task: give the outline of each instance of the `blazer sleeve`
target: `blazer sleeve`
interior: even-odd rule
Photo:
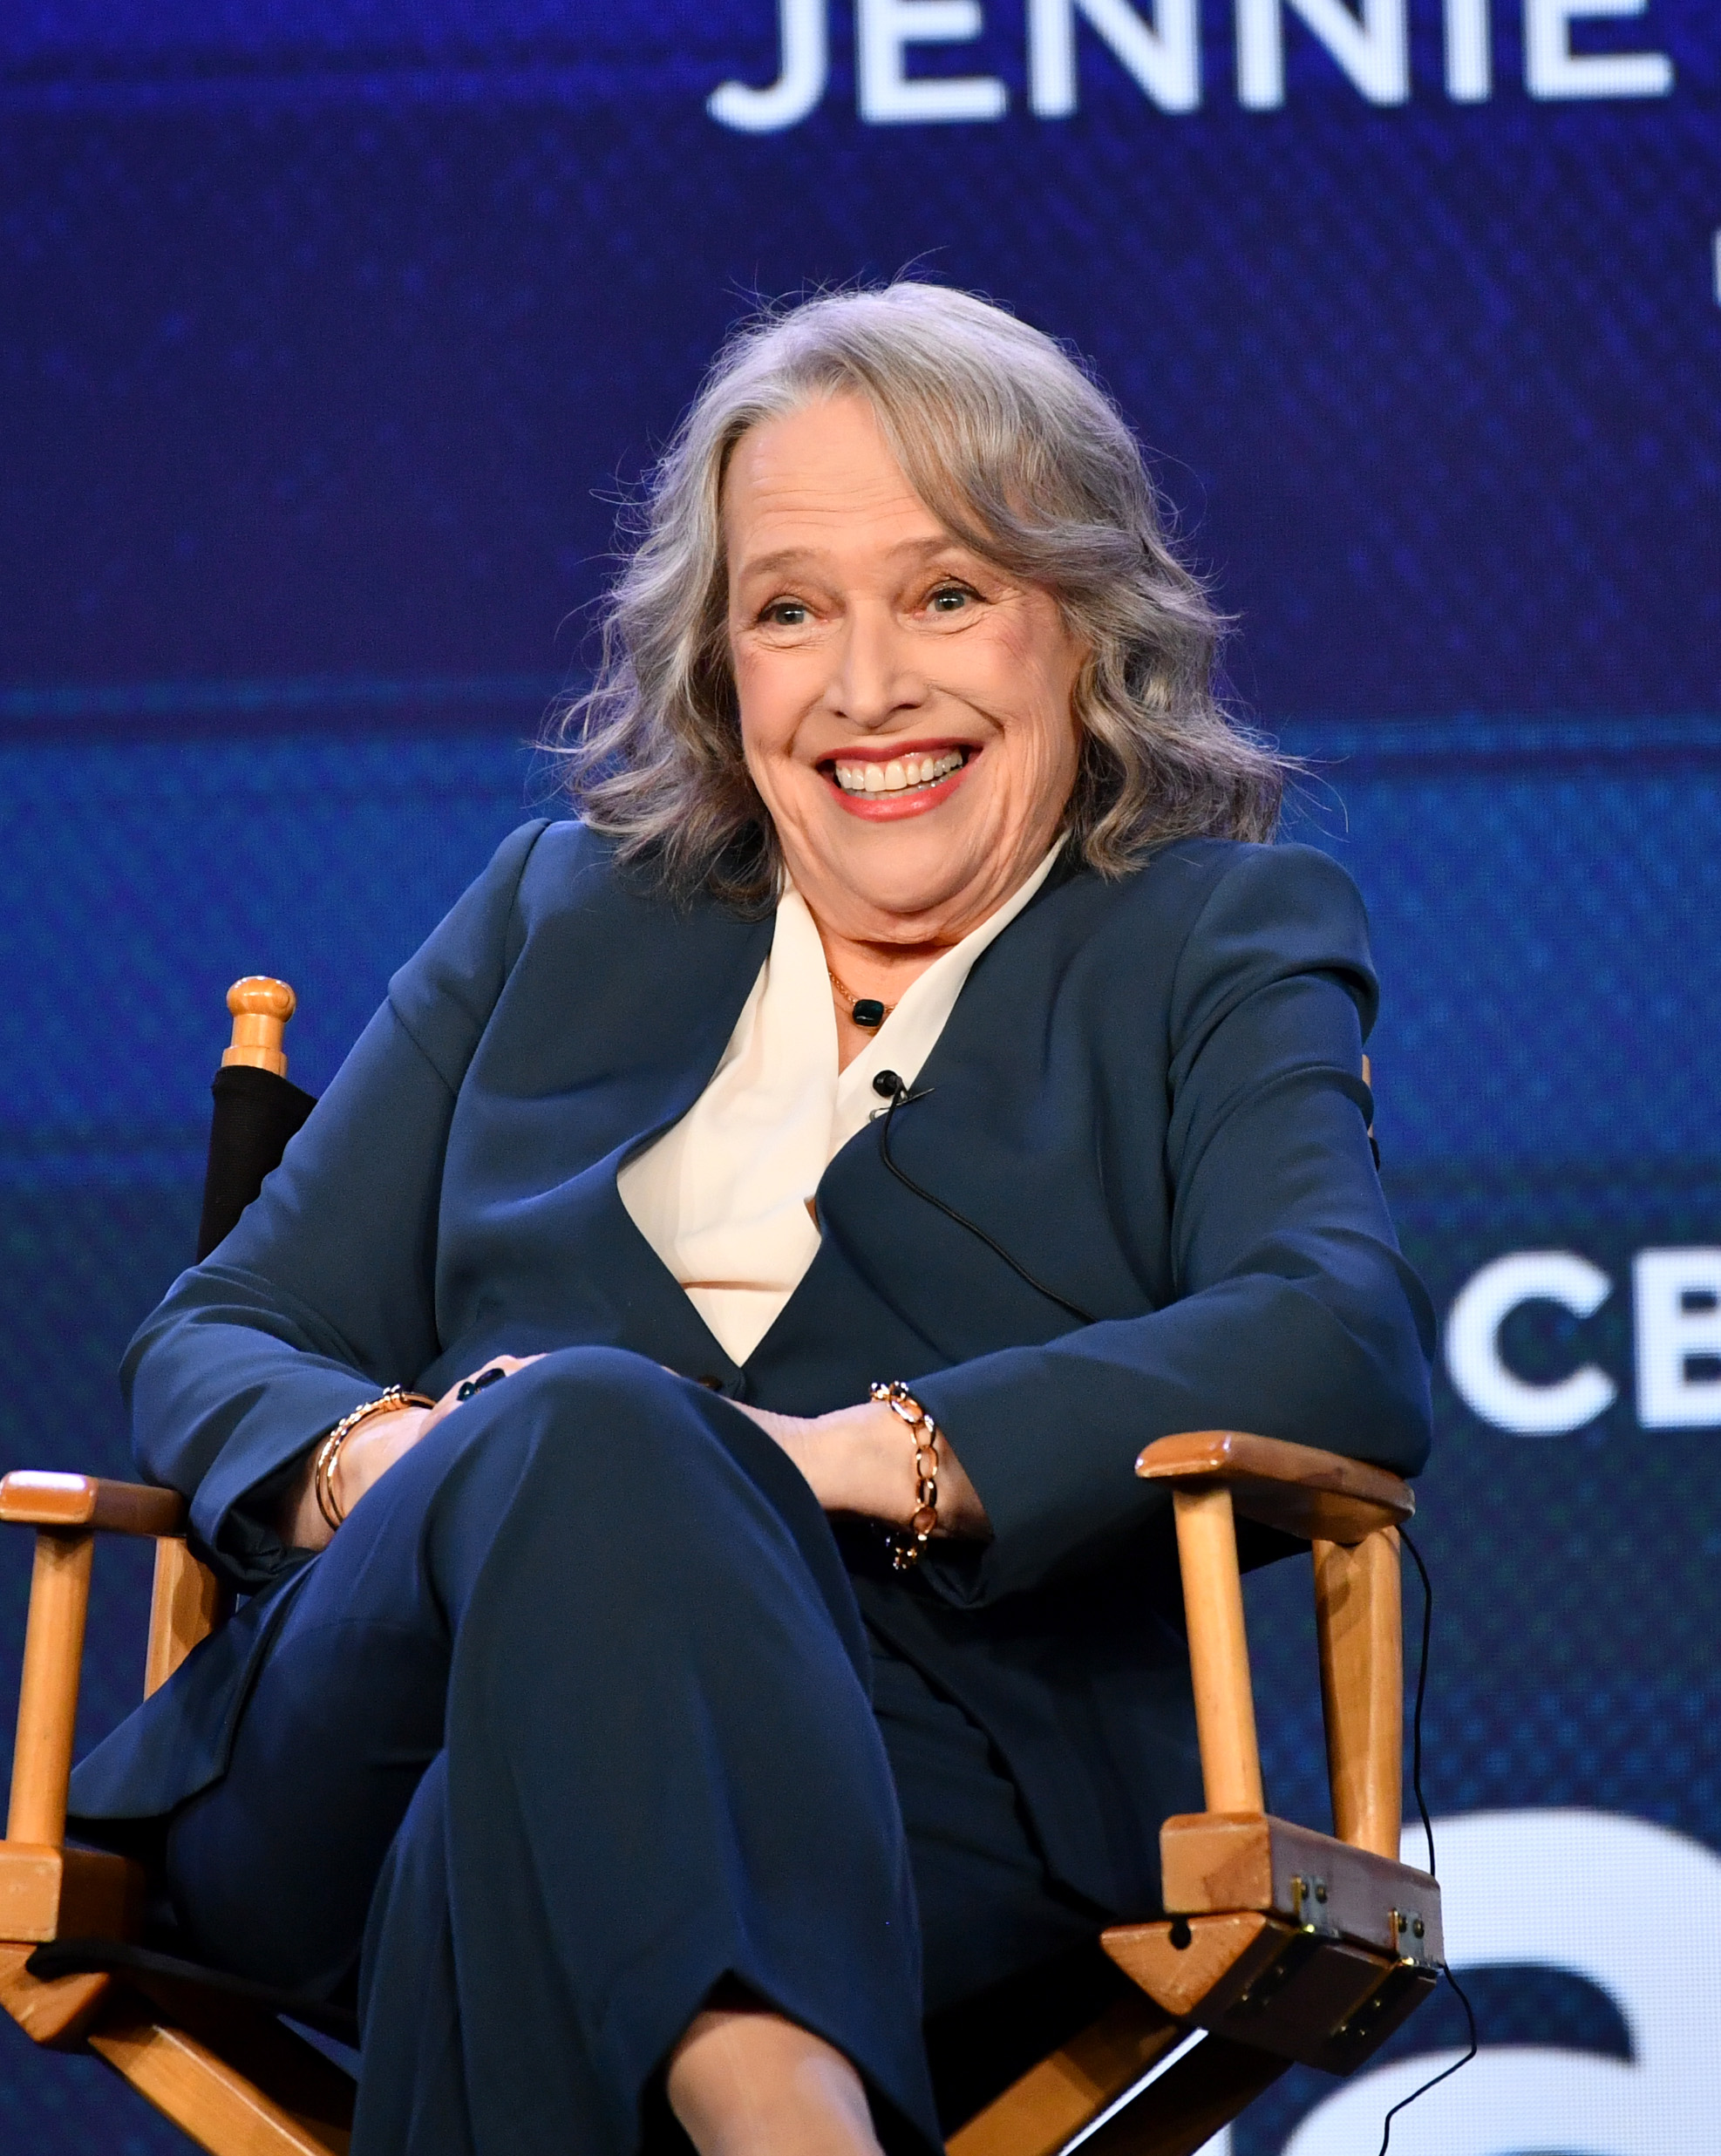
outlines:
[[[1102,1558],[1169,1502],[1163,1490],[1134,1476],[1134,1459],[1146,1443],[1175,1432],[1227,1427],[1323,1447],[1413,1473],[1428,1452],[1433,1316],[1420,1282],[1399,1253],[1372,1159],[1360,1052],[1377,1003],[1362,901],[1349,876],[1313,848],[1238,848],[1197,911],[1175,969],[1166,1024],[1169,1118],[1164,1165],[1171,1200],[1173,1299],[1152,1314],[1085,1325],[1043,1345],[1002,1350],[925,1377],[914,1388],[944,1430],[988,1510],[995,1537],[982,1553],[946,1544],[922,1570],[934,1591],[960,1602],[984,1603]]]
[[[263,1588],[292,1561],[268,1518],[283,1473],[344,1414],[393,1382],[407,1384],[437,1357],[433,1261],[444,1153],[458,1088],[512,962],[519,884],[543,822],[516,830],[415,957],[391,979],[389,996],[241,1222],[207,1260],[181,1276],[132,1341],[122,1370],[139,1467],[152,1479],[179,1490],[192,1501],[192,1535],[229,1581],[246,1592]]]

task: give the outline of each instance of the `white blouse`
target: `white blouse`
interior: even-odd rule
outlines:
[[[738,1364],[752,1354],[811,1265],[820,1240],[809,1203],[827,1164],[880,1107],[872,1080],[881,1070],[895,1070],[909,1088],[936,1044],[976,960],[1031,901],[1050,872],[1059,847],[1055,844],[1031,876],[1007,902],[916,978],[857,1057],[839,1073],[836,1018],[824,950],[811,914],[795,888],[786,886],[776,910],[772,944],[712,1078],[686,1115],[619,1172],[618,1194],[636,1227],[687,1293],[711,1332]]]

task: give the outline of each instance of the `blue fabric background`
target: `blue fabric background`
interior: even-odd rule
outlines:
[[[1205,0],[1201,108],[1159,112],[1084,28],[1078,114],[1048,121],[1026,109],[1022,11],[993,0],[973,44],[916,52],[914,74],[997,74],[1011,106],[995,124],[872,126],[856,116],[850,8],[833,3],[828,92],[799,126],[747,137],[707,117],[712,88],[775,72],[770,0],[466,4],[65,4],[0,19],[0,1464],[127,1470],[112,1370],[128,1331],[189,1254],[225,985],[249,970],[294,981],[293,1076],[318,1090],[403,957],[548,783],[528,745],[581,656],[582,613],[602,586],[614,513],[747,299],[910,266],[993,294],[1088,352],[1149,442],[1189,543],[1241,624],[1228,662],[1238,703],[1312,763],[1294,825],[1346,861],[1370,901],[1386,1001],[1373,1048],[1385,1174],[1405,1239],[1443,1309],[1479,1266],[1510,1249],[1578,1249],[1610,1274],[1616,1293],[1582,1327],[1542,1304],[1511,1321],[1507,1355],[1532,1378],[1595,1359],[1622,1384],[1620,1404],[1570,1437],[1528,1441],[1479,1421],[1439,1378],[1440,1439],[1419,1530],[1440,1598],[1427,1733],[1436,1812],[1571,1804],[1650,1817],[1721,1848],[1713,1430],[1640,1430],[1631,1410],[1629,1262],[1637,1249],[1721,1241],[1715,1039],[1721,745],[1721,36],[1704,0],[1652,0],[1640,17],[1575,26],[1575,49],[1669,53],[1670,96],[1553,102],[1526,94],[1517,10],[1496,6],[1493,98],[1459,105],[1442,88],[1439,8],[1413,0],[1409,101],[1372,106],[1296,22],[1282,111],[1240,108],[1229,10]],[[0,2141],[42,2152],[185,2146],[91,2063],[43,2057],[0,2029]],[[1251,1587],[1274,1802],[1318,1819],[1324,1802],[1304,1581],[1289,1566]],[[1478,1978],[1487,2041],[1629,2049],[1605,1993],[1543,1970]],[[136,1694],[146,1560],[103,1550],[83,1716],[93,1735]],[[1323,2085],[1295,2075],[1235,2132],[1235,2156],[1270,2156]],[[20,1537],[0,1545],[0,1695],[11,1696],[29,1559]],[[1403,2040],[1436,2048],[1453,2033],[1443,2003]]]

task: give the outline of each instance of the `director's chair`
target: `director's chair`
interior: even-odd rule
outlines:
[[[1371,2055],[1433,1989],[1443,1957],[1439,1891],[1433,1877],[1399,1862],[1403,1684],[1398,1535],[1414,1500],[1400,1478],[1348,1458],[1241,1432],[1209,1432],[1163,1438],[1140,1453],[1137,1473],[1171,1487],[1191,1657],[1206,1810],[1162,1824],[1163,1916],[1105,1930],[1100,1944],[1130,1986],[1088,2025],[1055,2047],[951,2133],[947,2156],[1055,2156],[1079,2138],[1091,2156],[1191,2156],[1296,2061],[1344,2076]],[[92,1556],[98,1534],[146,1536],[156,1543],[144,1692],[154,1690],[229,1613],[225,1590],[186,1546],[186,1504],[175,1492],[72,1474],[19,1471],[0,1479],[0,1520],[33,1527],[36,1540],[6,1837],[0,1844],[0,2003],[36,2044],[96,2054],[212,2156],[345,2156],[356,2084],[335,2060],[358,2036],[350,2015],[223,1976],[150,1947],[145,1926],[145,1873],[129,1858],[65,1845],[68,1789]],[[1269,1816],[1264,1805],[1241,1585],[1239,1520],[1293,1538],[1311,1550],[1334,1835]],[[249,978],[228,992],[234,1036],[219,1075],[199,1255],[224,1237],[314,1103],[287,1080],[283,1035],[295,998],[284,983]]]

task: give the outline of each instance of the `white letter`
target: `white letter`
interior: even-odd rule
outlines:
[[[1197,0],[1153,0],[1153,27],[1125,0],[1028,0],[1030,106],[1039,118],[1063,118],[1076,112],[1078,101],[1075,36],[1075,17],[1084,17],[1137,83],[1162,110],[1179,114],[1197,109],[1201,100]]]
[[[1360,0],[1360,20],[1342,0],[1237,0],[1238,99],[1247,109],[1275,109],[1284,103],[1283,28],[1282,8],[1288,5],[1308,26],[1367,99],[1378,105],[1402,103],[1409,97],[1408,54],[1405,0]]]
[[[1487,101],[1492,92],[1492,65],[1489,0],[1445,0],[1445,51],[1446,85],[1450,99],[1461,102]]]
[[[911,44],[968,42],[979,36],[984,24],[979,0],[857,0],[858,108],[866,123],[992,120],[1003,117],[1007,106],[1007,90],[1002,80],[989,77],[939,78],[909,80],[904,71],[905,48]]]
[[[1674,79],[1671,62],[1664,54],[1646,52],[1575,55],[1570,49],[1570,24],[1576,19],[1630,17],[1644,12],[1648,0],[1525,0],[1525,70],[1527,88],[1532,96],[1541,99],[1665,96],[1670,92]]]
[[[1500,2156],[1508,2151],[1571,2149],[1598,2156],[1693,2156],[1715,2141],[1715,2063],[1721,2031],[1709,1943],[1721,1918],[1721,1858],[1695,1841],[1643,1819],[1553,1807],[1436,1819],[1447,1955],[1453,1969],[1548,1969],[1582,1978],[1612,2005],[1629,2043],[1628,2057],[1557,2047],[1558,2024],[1545,2024],[1542,2038],[1487,2044],[1464,2075],[1456,2076],[1404,2117],[1405,2156]],[[1423,2052],[1358,2075],[1302,2121],[1280,2156],[1377,2156],[1383,2114],[1461,2052]],[[1568,1881],[1605,1880],[1609,1889],[1575,1910]],[[1411,1826],[1401,1842],[1405,1864],[1426,1863],[1419,1826]],[[1395,2120],[1392,2156],[1399,2156],[1400,2132]]]
[[[1692,1373],[1693,1362],[1721,1364],[1721,1248],[1644,1250],[1635,1259],[1633,1270],[1638,1421],[1645,1428],[1706,1428],[1721,1425],[1721,1371]]]
[[[786,129],[806,118],[823,99],[827,78],[826,0],[779,0],[780,75],[768,88],[757,89],[735,80],[720,85],[707,100],[706,112],[718,123],[737,131],[758,133]]]
[[[1514,1253],[1493,1262],[1477,1273],[1456,1297],[1447,1321],[1445,1356],[1452,1384],[1473,1413],[1519,1435],[1561,1435],[1576,1430],[1605,1411],[1617,1397],[1617,1388],[1600,1369],[1588,1364],[1553,1384],[1526,1383],[1506,1366],[1500,1354],[1499,1334],[1507,1317],[1524,1302],[1552,1301],[1582,1319],[1592,1316],[1612,1291],[1609,1277],[1588,1261],[1571,1253],[1548,1251]]]

